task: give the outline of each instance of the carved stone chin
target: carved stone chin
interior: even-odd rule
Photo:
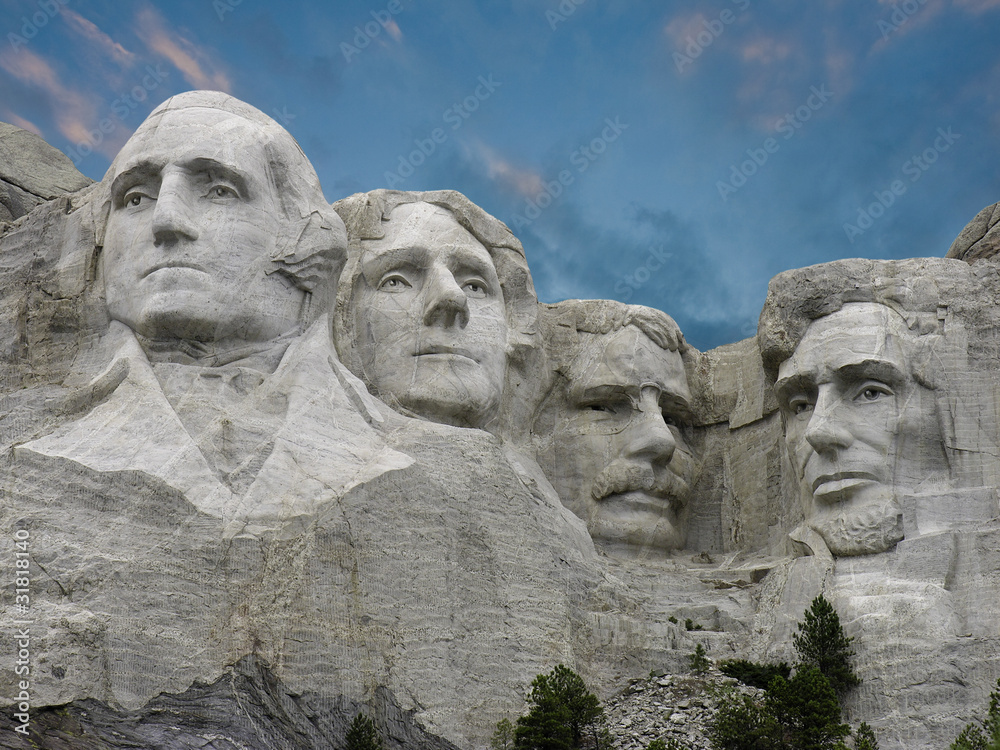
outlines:
[[[904,538],[902,510],[895,498],[888,496],[883,499],[869,502],[860,507],[831,507],[816,511],[809,521],[809,525],[822,536],[832,554],[843,556],[851,556],[882,553],[893,548]]]

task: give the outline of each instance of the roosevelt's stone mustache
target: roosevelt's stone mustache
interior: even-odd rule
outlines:
[[[650,467],[621,463],[613,463],[605,469],[595,478],[592,488],[592,495],[595,500],[599,501],[609,496],[629,492],[643,492],[659,497],[680,500],[686,498],[689,488],[688,483],[669,469],[656,473]]]

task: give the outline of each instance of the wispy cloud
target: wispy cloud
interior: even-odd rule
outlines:
[[[16,52],[6,48],[0,54],[0,68],[18,80],[38,88],[45,92],[52,100],[52,106],[57,127],[64,136],[75,142],[82,142],[88,139],[88,124],[94,120],[95,108],[92,102],[80,92],[69,88],[60,81],[58,75],[48,61],[30,50],[22,48]]]
[[[396,19],[391,19],[384,25],[387,32],[397,43],[401,42],[403,35],[401,30],[395,20]]]
[[[763,65],[784,62],[793,51],[793,44],[788,41],[769,37],[759,37],[744,44],[740,49],[740,55],[743,61],[757,63]]]
[[[151,6],[146,5],[138,12],[136,20],[136,35],[155,52],[169,60],[182,74],[187,81],[198,89],[216,90],[230,92],[231,84],[227,75],[213,64],[208,53],[170,27],[164,18]]]
[[[544,181],[539,174],[530,170],[520,168],[503,158],[494,150],[482,142],[476,141],[473,145],[473,155],[484,168],[487,177],[491,180],[499,183],[525,197],[533,198],[544,190]]]
[[[3,120],[23,129],[34,133],[40,137],[44,137],[40,128],[32,122],[16,114],[9,110],[5,109],[2,113]]]
[[[78,13],[69,8],[62,8],[62,15],[72,30],[87,41],[105,55],[123,67],[131,66],[135,60],[135,54],[126,49],[101,30],[98,26]]]
[[[956,5],[968,11],[978,15],[996,9],[1000,9],[1000,0],[955,0]]]
[[[701,12],[688,15],[679,16],[671,20],[664,28],[664,33],[676,47],[681,49],[700,33],[705,31],[706,18]]]

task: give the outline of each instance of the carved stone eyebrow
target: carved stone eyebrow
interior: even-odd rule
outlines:
[[[250,183],[241,170],[233,166],[209,157],[197,157],[189,160],[183,164],[184,168],[193,173],[207,173],[217,176],[233,185],[242,196],[250,197]]]
[[[243,197],[249,197],[251,193],[249,181],[243,173],[235,167],[210,157],[194,157],[182,163],[184,169],[193,174],[207,174],[216,176],[232,185]],[[113,199],[117,204],[123,192],[130,186],[145,181],[158,179],[165,165],[163,160],[154,161],[148,160],[137,163],[117,175],[112,182],[111,193]]]
[[[867,380],[876,380],[892,386],[898,386],[907,380],[907,374],[895,364],[886,360],[876,359],[868,359],[860,362],[846,364],[836,369],[837,377],[843,381],[856,382]]]
[[[780,402],[785,402],[792,394],[808,392],[815,390],[816,386],[815,377],[809,373],[796,373],[792,375],[781,379],[775,382],[774,391]]]
[[[391,269],[405,267],[417,269],[426,266],[429,253],[425,247],[401,245],[377,252],[367,252],[362,255],[361,264],[361,271],[366,280],[370,284],[377,282],[379,277]]]
[[[142,161],[120,172],[113,180],[111,186],[111,194],[113,202],[117,204],[122,194],[127,188],[140,182],[156,179],[162,170],[162,164],[150,161]]]

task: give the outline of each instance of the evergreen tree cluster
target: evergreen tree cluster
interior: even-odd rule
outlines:
[[[528,702],[530,706],[528,712],[512,723],[508,718],[500,721],[491,741],[491,750],[611,750],[611,741],[603,708],[596,696],[588,691],[582,678],[572,670],[560,664],[547,674],[540,674],[532,682]]]
[[[949,750],[1000,750],[1000,680],[997,680],[997,689],[990,693],[990,701],[986,719],[981,721],[968,724],[952,744]]]
[[[345,737],[345,750],[384,750],[384,746],[378,731],[374,723],[368,716],[359,712],[355,717]]]
[[[715,750],[847,750],[843,740],[851,734],[850,727],[842,723],[840,699],[849,689],[860,683],[850,665],[852,639],[846,636],[835,610],[824,597],[818,596],[811,604],[792,641],[800,657],[793,674],[786,664],[762,665],[742,660],[723,663],[721,670],[747,684],[764,688],[764,696],[758,700],[748,695],[732,694],[724,698],[710,727],[710,734]],[[878,746],[871,728],[863,723],[855,737],[855,750],[877,750]]]

